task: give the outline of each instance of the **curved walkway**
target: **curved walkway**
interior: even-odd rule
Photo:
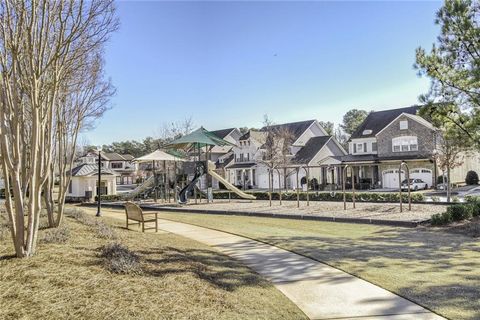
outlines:
[[[283,249],[246,238],[223,232],[169,220],[159,219],[159,228],[165,231],[180,235],[214,247],[220,251],[242,262],[269,280],[283,293],[299,307],[310,319],[366,319],[379,320],[383,319],[396,320],[430,320],[445,319],[416,304],[368,282],[329,266]]]

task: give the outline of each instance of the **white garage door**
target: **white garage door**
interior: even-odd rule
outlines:
[[[399,188],[399,180],[398,182],[399,177],[398,175],[399,171],[398,169],[394,170],[393,169],[391,170],[386,170],[382,172],[382,176],[383,188]],[[405,178],[404,170],[402,170],[402,172],[401,179],[404,180]]]
[[[432,170],[431,170],[424,168],[415,168],[410,170],[410,174],[411,178],[417,178],[422,180],[427,183],[428,187],[431,187],[433,183],[433,179]]]

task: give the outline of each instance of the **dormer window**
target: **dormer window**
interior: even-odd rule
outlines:
[[[408,120],[403,120],[399,122],[400,128],[400,130],[407,130],[408,128]]]
[[[372,130],[368,129],[367,129],[363,131],[362,135],[368,135],[372,134]]]

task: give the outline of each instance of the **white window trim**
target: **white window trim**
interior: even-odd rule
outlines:
[[[399,129],[402,130],[408,130],[408,120],[400,120],[399,123]],[[404,126],[401,125],[404,124]]]
[[[396,153],[399,152],[405,152],[418,151],[418,140],[417,136],[402,136],[398,137],[392,138],[392,152]],[[398,150],[395,150],[396,147],[398,147]],[[405,149],[404,151],[404,147],[406,147]],[[415,146],[415,148],[412,147]]]

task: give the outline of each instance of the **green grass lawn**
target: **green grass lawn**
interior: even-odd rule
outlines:
[[[252,217],[178,213],[161,213],[160,217],[226,231],[263,241],[310,257],[341,269],[403,296],[451,319],[480,319],[480,244],[478,239],[423,227],[414,229],[373,226],[367,225]]]
[[[99,247],[113,241],[101,238],[88,227],[71,218],[65,220],[71,237],[64,243],[40,243],[37,255],[27,259],[12,258],[13,248],[7,232],[0,239],[0,319],[304,319],[305,315],[288,299],[260,276],[236,261],[206,246],[182,237],[166,233],[143,233],[136,231],[128,231],[123,228],[123,221],[102,217],[103,221],[115,226],[114,230],[123,244],[140,256],[141,273],[136,275],[111,273],[105,269],[99,256]],[[40,239],[47,231],[41,230]]]

